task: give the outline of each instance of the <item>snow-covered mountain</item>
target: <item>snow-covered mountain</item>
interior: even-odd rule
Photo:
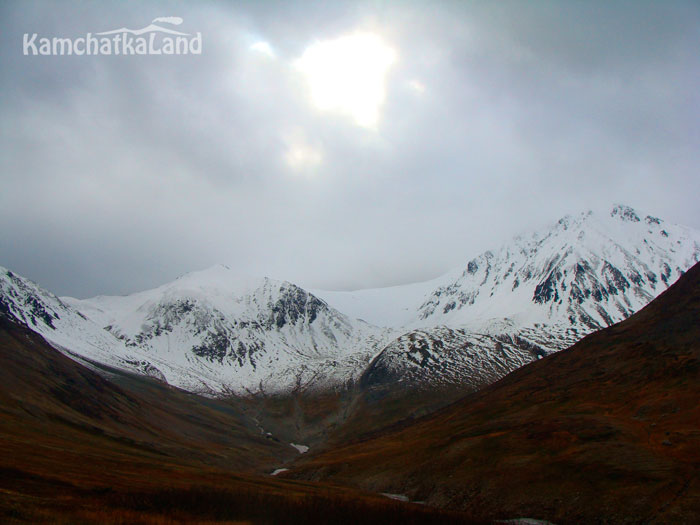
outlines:
[[[319,386],[338,387],[358,378],[371,359],[386,342],[386,331],[349,318],[295,285],[266,279],[242,279],[225,266],[217,266],[204,271],[191,273],[155,289],[126,296],[101,296],[86,300],[58,297],[4,268],[0,268],[0,309],[39,333],[59,350],[84,362],[94,362],[153,376],[187,390],[208,394],[274,392]]]
[[[385,341],[385,331],[346,316],[294,284],[263,278],[243,278],[223,264],[204,271],[193,272],[155,289],[126,296],[102,296],[86,300],[64,298],[65,302],[101,326],[126,346],[175,364],[180,368],[195,371],[204,378],[202,382],[215,391],[246,392],[276,392],[319,385],[336,386],[354,380]]]
[[[636,211],[626,206],[616,205],[607,216],[590,212],[562,218],[551,229],[515,239],[495,252],[487,251],[469,262],[459,276],[436,288],[419,308],[419,318],[429,324],[441,323],[463,326],[476,330],[489,329],[492,324],[520,327],[542,324],[565,324],[585,331],[599,329],[624,319],[647,304],[697,261],[700,256],[700,236],[696,230],[666,223],[655,217],[638,215]]]
[[[566,348],[588,333],[629,317],[666,289],[683,273],[700,259],[700,232],[639,213],[627,206],[616,205],[606,214],[585,213],[565,217],[543,231],[516,238],[496,251],[488,251],[469,261],[466,266],[428,283],[383,289],[352,292],[317,293],[331,304],[379,324],[403,324],[405,332],[375,358],[363,380],[368,384],[386,383],[388,379],[413,384],[483,385],[542,355]],[[390,304],[399,304],[400,308],[392,310]]]
[[[539,324],[563,324],[584,330],[597,329],[626,318],[664,290],[700,257],[700,231],[669,223],[655,217],[641,214],[627,206],[616,205],[607,213],[584,212],[577,216],[566,216],[544,230],[516,237],[497,250],[484,252],[465,265],[431,281],[387,288],[342,292],[312,291],[316,295],[347,314],[381,326],[424,328],[444,324],[463,327],[478,331],[501,331],[508,326],[517,328]]]
[[[21,323],[40,334],[55,347],[70,356],[88,365],[91,361],[162,378],[164,374],[151,362],[159,362],[163,369],[168,369],[168,364],[159,360],[157,356],[147,357],[137,348],[127,348],[120,340],[54,295],[28,280],[0,266],[0,312]]]
[[[664,290],[700,258],[700,232],[639,213],[627,206],[615,206],[609,213],[568,216],[543,231],[515,239],[498,250],[483,253],[460,268],[429,282],[389,288],[354,292],[307,291],[291,283],[262,278],[244,278],[223,265],[192,273],[154,289],[126,296],[101,296],[84,300],[57,297],[6,269],[0,269],[0,308],[38,332],[60,350],[83,359],[148,374],[188,390],[211,393],[279,392],[312,388],[339,388],[359,382],[364,386],[400,384],[407,385],[483,385],[532,360],[568,346],[587,333],[626,318]]]

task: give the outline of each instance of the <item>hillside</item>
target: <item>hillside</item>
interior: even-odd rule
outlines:
[[[299,478],[330,481],[373,490],[405,494],[410,498],[447,508],[464,509],[490,520],[516,515],[549,520],[559,523],[611,522],[696,523],[700,515],[700,361],[700,265],[695,265],[666,292],[630,319],[588,336],[572,347],[521,368],[496,383],[408,426],[394,429],[379,436],[302,459],[290,475]]]

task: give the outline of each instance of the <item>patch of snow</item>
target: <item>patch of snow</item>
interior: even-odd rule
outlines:
[[[461,274],[461,270],[429,281],[375,289],[366,289],[354,291],[338,291],[312,290],[313,294],[327,302],[332,307],[354,318],[363,320],[374,325],[397,328],[408,325],[414,322],[418,311],[427,296],[450,277],[456,278]]]
[[[381,493],[381,495],[394,500],[405,502],[409,502],[411,500],[405,495],[399,494],[385,493]]]
[[[288,471],[290,470],[286,468],[278,468],[280,469],[276,469],[269,475],[274,476],[276,476],[281,473]]]
[[[309,448],[308,446],[291,443],[289,444],[296,449],[300,454],[304,454],[304,453],[308,452]]]

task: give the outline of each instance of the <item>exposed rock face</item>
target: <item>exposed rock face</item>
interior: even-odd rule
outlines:
[[[454,329],[447,327],[439,327],[429,330],[415,330],[402,335],[391,343],[375,358],[362,376],[361,384],[366,387],[380,386],[410,388],[459,387],[466,390],[479,388],[496,380],[517,368],[547,354],[548,351],[520,336],[474,334],[462,329]]]

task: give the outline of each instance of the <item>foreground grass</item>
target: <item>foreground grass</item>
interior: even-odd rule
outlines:
[[[200,486],[187,489],[169,489],[147,492],[105,493],[64,494],[40,497],[6,491],[0,492],[0,522],[12,524],[38,523],[57,524],[166,524],[274,524],[283,523],[292,525],[314,523],[353,524],[395,523],[410,524],[444,524],[468,522],[463,515],[391,500],[334,492],[325,493],[322,487],[315,493],[296,493],[292,490],[287,494],[275,494],[250,490]]]

